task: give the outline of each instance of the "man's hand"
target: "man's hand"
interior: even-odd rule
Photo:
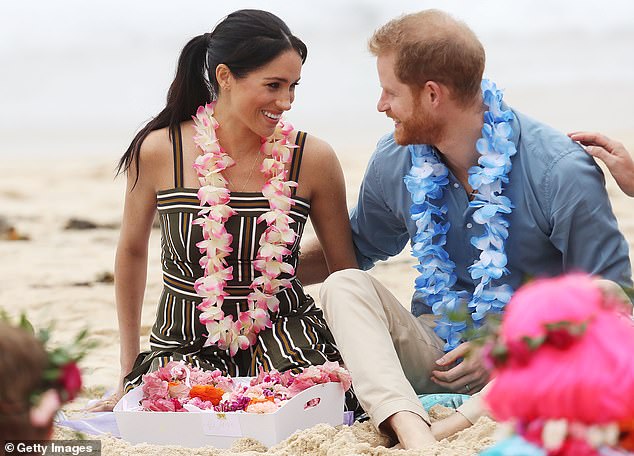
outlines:
[[[480,354],[480,349],[475,347],[469,342],[465,342],[446,354],[435,362],[440,366],[447,366],[456,365],[447,370],[436,370],[432,371],[431,380],[435,383],[457,393],[461,393],[472,394],[480,390],[485,386],[489,379],[489,373],[485,367]],[[457,364],[461,357],[463,360]]]

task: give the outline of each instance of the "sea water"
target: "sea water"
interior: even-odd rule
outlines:
[[[360,160],[366,160],[378,138],[393,128],[389,120],[375,110],[380,90],[374,59],[367,50],[367,40],[375,28],[400,14],[427,8],[440,8],[467,22],[479,36],[488,52],[486,74],[506,90],[506,96],[513,106],[561,129],[595,129],[618,135],[632,130],[631,106],[634,97],[634,2],[628,0],[470,0],[424,1],[404,0],[236,1],[110,0],[106,1],[60,0],[53,2],[39,1],[3,2],[0,15],[0,155],[7,158],[17,154],[69,154],[90,157],[97,155],[119,156],[137,129],[163,107],[167,89],[174,75],[178,52],[191,37],[209,31],[224,15],[238,8],[263,8],[278,14],[308,46],[309,54],[289,117],[297,126],[331,142],[340,155],[358,154]]]

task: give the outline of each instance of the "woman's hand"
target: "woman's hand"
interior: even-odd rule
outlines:
[[[567,134],[571,139],[577,141],[583,145],[588,153],[604,162],[608,169],[623,192],[630,196],[634,196],[634,160],[622,144],[599,133],[583,132],[574,132]]]
[[[108,412],[112,411],[115,406],[125,393],[123,389],[122,382],[120,382],[120,385],[116,391],[110,395],[95,402],[85,409],[88,412]]]

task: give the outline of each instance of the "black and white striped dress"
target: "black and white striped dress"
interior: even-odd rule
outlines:
[[[257,344],[230,357],[228,352],[215,346],[203,347],[207,328],[199,322],[200,311],[196,307],[201,301],[194,289],[194,281],[203,274],[199,261],[201,254],[195,244],[203,239],[201,226],[192,224],[201,208],[196,189],[183,187],[183,163],[180,130],[172,131],[174,158],[175,188],[158,192],[157,201],[161,231],[163,281],[164,285],[150,337],[150,351],[139,355],[131,372],[126,376],[126,391],[140,384],[142,375],[155,370],[173,360],[181,360],[207,370],[218,369],[233,376],[256,376],[260,367],[281,371],[322,364],[326,361],[342,361],[320,310],[295,276],[284,275],[279,278],[289,278],[293,286],[278,293],[279,311],[271,317],[274,326],[259,333]],[[250,284],[260,273],[252,267],[259,247],[259,240],[266,227],[265,223],[256,224],[257,217],[269,210],[268,200],[260,193],[231,192],[229,206],[237,212],[225,224],[227,231],[233,235],[232,252],[226,259],[229,266],[233,266],[233,279],[227,283],[225,290],[229,295],[225,299],[222,311],[227,315],[232,314],[236,321],[238,311],[247,309],[246,297],[250,292]],[[297,267],[301,236],[310,211],[310,202],[292,193],[294,204],[289,215],[295,222],[290,226],[298,235],[285,262]],[[297,181],[299,174],[306,134],[299,131],[288,179]]]

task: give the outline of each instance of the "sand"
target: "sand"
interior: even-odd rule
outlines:
[[[472,455],[494,443],[497,425],[488,418],[481,418],[474,426],[436,444],[422,450],[401,450],[389,448],[390,442],[385,436],[377,433],[369,422],[355,424],[351,426],[343,426],[333,427],[324,423],[305,430],[297,432],[282,442],[268,449],[256,440],[247,438],[238,439],[229,450],[210,447],[192,449],[174,446],[163,446],[140,444],[133,446],[113,437],[102,437],[102,454],[116,456],[132,455],[149,456],[157,454],[166,454],[170,456],[186,456],[265,455],[295,456],[300,455],[321,456],[344,455],[392,455],[459,456]],[[78,438],[76,433],[67,429],[57,428],[53,438],[73,440]],[[452,411],[436,405],[430,412],[431,416],[441,416]]]
[[[56,341],[68,341],[82,328],[89,327],[93,338],[100,345],[88,355],[83,364],[86,389],[80,398],[64,409],[71,415],[82,409],[90,398],[97,398],[114,385],[118,376],[118,336],[112,279],[113,265],[124,192],[124,180],[112,178],[116,158],[88,157],[56,160],[42,156],[35,159],[15,158],[2,164],[0,184],[0,229],[4,233],[0,239],[0,278],[0,305],[14,316],[24,310],[37,325],[57,320]],[[253,440],[240,439],[231,450],[168,448],[145,446],[134,447],[114,438],[103,438],[103,455],[146,454],[189,455],[260,454],[297,455],[340,455],[353,454],[386,455],[424,454],[429,455],[470,455],[491,444],[496,426],[492,421],[484,419],[469,429],[420,453],[385,448],[390,444],[367,423],[337,429],[323,425],[300,432],[269,450]],[[415,274],[408,251],[387,262],[377,265],[372,272],[382,280],[403,303],[408,303]],[[142,343],[145,348],[161,286],[159,232],[154,229],[151,236],[148,281],[142,319]],[[633,252],[634,245],[634,200],[621,193],[608,176],[607,186],[615,214]],[[367,150],[355,155],[350,153],[340,159],[347,175],[349,205],[354,202],[367,160]],[[75,434],[66,430],[58,430],[56,436],[71,439]],[[314,297],[318,297],[318,285],[307,288]],[[634,150],[634,140],[625,141],[630,150]],[[8,227],[13,227],[12,235],[6,235]]]

